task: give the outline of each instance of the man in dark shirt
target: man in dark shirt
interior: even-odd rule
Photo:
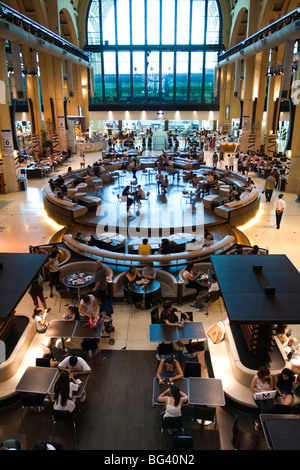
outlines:
[[[96,268],[95,279],[94,283],[96,284],[92,290],[96,295],[98,299],[105,300],[107,299],[107,274],[108,274],[105,268],[100,260],[97,260],[95,264]]]
[[[180,309],[176,308],[174,308],[172,302],[170,301],[165,301],[163,305],[163,309],[161,313],[161,323],[170,326],[183,327],[183,324],[179,323],[179,319],[176,314],[175,312],[178,312],[184,315],[186,321],[189,321],[189,317],[185,312]]]

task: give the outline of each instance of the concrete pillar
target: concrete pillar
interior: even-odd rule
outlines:
[[[0,159],[2,163],[0,169],[4,174],[5,192],[14,192],[19,190],[15,162],[15,153],[13,148],[12,131],[9,106],[10,106],[10,92],[8,82],[6,60],[5,41],[0,38],[0,62],[2,66],[0,69],[0,79],[2,94],[0,101],[0,128],[1,132],[0,145]]]
[[[297,104],[295,111],[295,117],[293,129],[293,135],[291,149],[291,158],[290,167],[288,171],[286,190],[288,192],[292,192],[299,193],[300,189],[300,140],[298,135],[300,123],[300,104]],[[288,154],[289,157],[289,151]]]

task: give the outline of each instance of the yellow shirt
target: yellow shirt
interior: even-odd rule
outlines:
[[[147,244],[140,244],[138,250],[139,255],[150,255],[151,253],[151,245]]]

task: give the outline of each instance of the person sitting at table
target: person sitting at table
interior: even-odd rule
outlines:
[[[205,228],[204,229],[204,244],[202,245],[206,246],[210,246],[214,244],[214,238],[212,234]]]
[[[164,195],[167,193],[167,190],[169,183],[167,175],[166,174],[164,178],[161,182],[161,187],[163,196]]]
[[[33,246],[32,253],[37,254],[45,254],[49,253],[47,251],[43,249],[38,246],[35,246],[34,248]]]
[[[80,385],[76,383],[76,380],[65,371],[62,371],[59,376],[54,386],[54,400],[53,409],[59,411],[67,411],[75,417],[79,412],[79,408],[76,406],[74,397],[72,396],[73,392],[78,391]]]
[[[156,271],[153,267],[153,262],[150,262],[143,268],[142,273],[142,277],[151,281],[152,280],[156,279]]]
[[[86,244],[86,242],[84,238],[82,236],[81,232],[77,232],[74,236],[73,238],[80,243]]]
[[[79,308],[78,310],[80,315],[87,317],[87,320],[93,316],[94,315],[95,305],[95,298],[93,295],[89,294],[84,294],[86,295],[83,295],[80,301]]]
[[[151,246],[148,242],[148,238],[144,238],[142,242],[143,243],[138,246],[138,254],[140,255],[147,256],[151,254]]]
[[[67,309],[67,313],[63,315],[64,320],[67,321],[73,321],[78,320],[80,319],[78,309],[76,306],[70,305],[69,305]]]
[[[161,323],[170,326],[180,327],[180,328],[184,326],[183,324],[179,322],[179,318],[177,317],[176,312],[178,312],[185,316],[185,320],[183,321],[189,321],[190,319],[187,313],[182,310],[178,308],[173,307],[173,305],[172,301],[166,300],[163,305],[163,309],[160,316]]]
[[[251,389],[254,393],[274,390],[273,379],[268,368],[264,366],[259,368],[257,374],[253,378],[250,385]],[[261,413],[271,414],[273,410],[273,399],[255,400],[255,397],[254,400]],[[257,422],[255,428],[258,429],[258,424]]]
[[[168,382],[173,382],[182,378],[183,378],[183,372],[181,367],[178,361],[172,357],[168,357],[166,358],[161,360],[156,374],[159,384],[163,384],[164,383],[164,379],[168,378]]]
[[[159,169],[157,174],[156,177],[157,186],[158,192],[159,192],[161,184],[162,181],[164,177],[161,172],[161,169]]]
[[[131,266],[127,272],[125,273],[124,280],[124,291],[127,291],[127,293],[130,291],[128,285],[128,284],[140,279],[141,277],[140,273],[138,272],[134,266]],[[133,303],[134,303],[139,300],[139,296],[133,292],[131,294]]]
[[[201,291],[197,294],[196,298],[195,303],[191,304],[192,307],[196,307],[197,311],[202,311],[205,309],[203,303],[202,304],[202,299],[207,299],[207,303],[208,302],[211,294],[211,292],[218,291],[220,290],[220,288],[216,278],[215,274],[211,274],[211,283],[209,289],[206,291]]]
[[[281,372],[274,377],[274,387],[277,391],[275,399],[278,404],[288,406],[292,406],[294,398],[293,390],[295,385],[295,376],[293,372],[288,368],[284,368]]]
[[[68,373],[70,378],[75,378],[81,375],[91,374],[91,369],[87,362],[81,357],[79,356],[74,355],[70,355],[65,358],[58,364],[57,369],[61,371],[64,371]]]
[[[137,190],[134,196],[134,200],[139,204],[141,204],[141,200],[145,200],[146,196],[144,191],[141,186],[142,185],[138,185],[137,188]]]
[[[171,387],[158,396],[157,400],[161,403],[165,403],[165,410],[163,414],[163,419],[166,418],[181,417],[181,409],[182,405],[188,401],[188,396],[183,392],[179,388],[179,387],[173,384]],[[168,433],[172,434],[172,429],[168,429]]]
[[[161,244],[159,250],[158,249],[157,254],[167,254],[171,253],[171,249],[169,240],[167,238],[163,238],[161,242]]]
[[[130,186],[128,184],[124,189],[122,193],[122,197],[126,197],[127,199],[127,211],[133,203],[134,201],[134,199],[130,197],[132,194],[130,190]]]
[[[115,330],[113,326],[112,325],[112,319],[111,317],[106,310],[101,310],[99,313],[99,321],[103,321],[104,325],[104,329],[106,333],[110,333]]]
[[[195,263],[192,262],[188,263],[182,275],[187,288],[193,288],[197,290],[197,292],[201,290],[202,287],[201,284],[196,281],[196,280],[200,274],[204,274],[200,271],[196,271],[194,268],[194,264]]]
[[[42,310],[44,309],[37,307],[39,308],[35,308],[33,314],[33,319],[35,320],[35,324],[37,333],[45,333],[49,325],[49,322],[46,322],[45,319],[47,312],[47,308],[46,310]]]

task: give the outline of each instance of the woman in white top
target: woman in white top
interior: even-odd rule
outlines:
[[[79,314],[85,317],[87,317],[87,320],[93,316],[94,316],[95,304],[95,298],[92,294],[88,294],[83,296],[80,302],[79,307]]]
[[[166,404],[166,410],[163,416],[164,418],[171,417],[177,417],[181,416],[181,406],[188,401],[188,397],[185,393],[180,390],[178,386],[173,385],[164,392],[158,396],[158,402]]]
[[[251,382],[251,388],[254,393],[265,391],[269,391],[274,390],[273,379],[268,368],[261,366],[257,373],[253,378]],[[272,413],[273,407],[273,399],[256,400],[254,399],[261,413],[269,414]],[[258,426],[256,422],[256,430]]]
[[[76,406],[75,401],[72,395],[73,392],[78,390],[79,386],[75,381],[67,372],[63,371],[60,375],[55,384],[54,391],[54,396],[55,402],[53,406],[53,410],[64,411],[68,411],[71,413],[75,412]]]

